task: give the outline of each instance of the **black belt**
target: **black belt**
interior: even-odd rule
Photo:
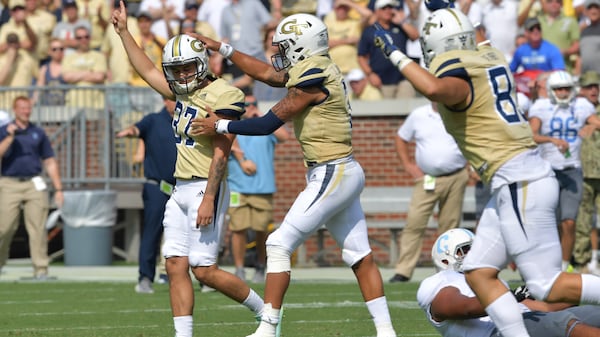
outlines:
[[[318,165],[319,163],[316,161],[307,161],[305,162],[307,167],[313,167]]]
[[[28,181],[37,176],[38,175],[33,175],[35,176],[4,176],[7,178],[13,179],[21,182]]]
[[[448,173],[442,174],[437,175],[436,177],[444,177],[453,175],[458,173],[465,169],[466,168],[462,167],[454,171]]]

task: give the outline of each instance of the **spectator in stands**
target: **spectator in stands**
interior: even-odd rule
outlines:
[[[506,58],[509,63],[512,58],[515,48],[515,43],[518,31],[517,19],[518,15],[518,2],[510,0],[491,0],[483,6],[482,15],[482,23],[486,30],[486,36],[490,41],[491,45],[503,52]]]
[[[77,4],[76,0],[62,0],[63,21],[57,23],[52,32],[52,37],[61,39],[63,45],[66,49],[65,52],[65,56],[74,53],[79,43],[75,38],[75,27],[87,27],[88,31],[92,29],[89,20],[85,19],[79,17]]]
[[[223,9],[221,21],[221,40],[229,44],[235,49],[264,61],[265,53],[263,42],[263,31],[268,28],[277,26],[270,14],[262,4],[257,0],[232,0],[230,4]],[[225,60],[223,74],[230,76],[234,86],[239,88],[247,86],[248,82],[246,79],[243,83],[234,83],[240,78],[246,78],[242,72],[230,62]],[[244,16],[239,14],[244,12]]]
[[[525,30],[524,32],[527,39],[527,43],[520,45],[516,50],[510,63],[510,69],[513,73],[517,73],[518,71],[535,70],[543,71],[564,70],[565,66],[563,58],[559,48],[542,38],[542,30],[540,22],[537,18],[528,18],[524,25]]]
[[[600,0],[585,0],[585,13],[589,20],[589,25],[585,26],[581,32],[580,49],[581,73],[583,74],[589,71],[595,71],[596,73],[600,73],[600,61],[598,58],[598,52],[600,49]]]
[[[27,21],[27,14],[25,10],[25,0],[9,0],[10,12],[10,20],[5,24],[0,27],[0,54],[6,51],[8,47],[7,40],[7,36],[12,33],[16,34],[18,36],[20,43],[20,48],[32,53],[34,52],[37,44],[37,37],[33,29]]]
[[[61,22],[62,20],[62,1],[60,0],[40,0],[40,2],[39,9],[47,12],[53,15],[55,19],[55,23]]]
[[[104,108],[104,95],[102,91],[98,90],[93,90],[89,87],[91,86],[104,84],[107,76],[107,64],[106,57],[101,52],[90,49],[90,30],[85,26],[80,26],[75,28],[75,39],[78,43],[76,51],[73,53],[65,56],[62,63],[62,75],[65,81],[70,84],[76,85],[78,88],[69,91],[67,95],[67,104],[71,106],[84,107],[99,109]]]
[[[582,194],[583,178],[580,157],[581,137],[579,133],[586,123],[593,124],[596,128],[600,128],[600,118],[595,115],[595,108],[586,98],[576,97],[576,84],[570,74],[565,71],[555,71],[548,77],[547,84],[548,98],[537,100],[531,107],[529,113],[529,121],[536,143],[540,144],[541,153],[543,158],[550,162],[558,180],[560,189],[558,211],[562,253],[562,268],[565,272],[569,267],[575,240],[575,221]]]
[[[246,75],[253,84],[253,94],[255,98],[259,101],[264,102],[276,102],[280,100],[287,95],[287,88],[274,87],[270,86],[263,82],[259,81],[254,81],[253,79]],[[275,28],[273,27],[265,30],[263,43],[265,51],[265,60],[271,60],[273,55],[279,53],[279,50],[277,46],[272,44],[273,36],[275,32]]]
[[[253,279],[253,283],[263,283],[265,278],[266,248],[265,243],[268,233],[268,228],[273,222],[273,195],[276,191],[274,157],[276,144],[286,141],[290,136],[289,132],[286,127],[282,126],[269,135],[259,136],[248,136],[242,135],[236,136],[228,163],[228,183],[230,187],[231,195],[229,209],[229,229],[232,233],[231,244],[236,276],[245,281],[245,261],[248,231],[252,230],[255,234],[256,250],[255,273]],[[264,114],[259,110],[257,100],[251,93],[247,93],[245,100],[246,111],[243,118],[255,118],[260,117]]]
[[[63,106],[66,101],[65,97],[66,93],[64,89],[52,89],[52,87],[65,85],[67,84],[62,75],[62,61],[64,57],[64,53],[65,49],[60,39],[54,38],[50,41],[48,53],[50,56],[50,61],[40,67],[37,80],[35,85],[41,90],[36,90],[34,94],[33,102],[38,103],[43,106]]]
[[[528,18],[535,18],[542,14],[542,0],[524,0],[519,2],[518,13],[518,19],[517,23],[519,27],[522,27]]]
[[[38,75],[38,62],[30,56],[30,53],[22,48],[17,34],[13,33],[9,33],[6,37],[5,44],[8,48],[2,53],[0,53],[0,87],[27,87],[33,84]],[[18,96],[29,96],[29,92],[22,90],[0,91],[0,101],[7,103],[12,101]]]
[[[136,26],[139,33],[135,34],[136,30],[131,27],[130,31],[138,45],[143,49],[145,54],[152,62],[156,68],[162,69],[162,54],[166,41],[162,38],[154,34],[151,29],[153,20],[151,16],[148,12],[141,12],[136,16],[138,17]],[[158,109],[163,102],[162,96],[152,89],[151,92],[139,95],[135,91],[131,96],[133,106],[139,109],[145,106],[149,106],[153,109]],[[130,67],[130,73],[129,84],[136,87],[140,87],[151,88],[148,84],[139,74],[134,68]],[[122,43],[120,43],[122,48]],[[124,56],[126,57],[126,52]]]
[[[346,77],[346,81],[347,81],[351,90],[351,94],[350,99],[367,100],[373,101],[383,99],[382,95],[380,91],[369,83],[363,71],[359,68],[355,68],[350,71]]]
[[[469,19],[473,25],[475,25],[482,22],[483,14],[482,7],[477,1],[473,0],[456,0],[455,3],[456,7],[460,9],[462,13],[466,15]]]
[[[574,258],[574,262],[579,265],[586,265],[589,272],[600,276],[600,270],[598,267],[599,249],[598,238],[598,213],[600,210],[600,155],[600,132],[592,130],[591,135],[582,139],[580,154],[583,172],[583,192],[576,220],[576,233],[575,246],[573,252]],[[600,78],[599,74],[594,71],[588,71],[582,75],[579,82],[580,88],[580,95],[585,98],[594,105],[596,116],[600,116],[599,92]]]
[[[33,30],[37,37],[35,49],[32,55],[38,62],[44,62],[48,61],[48,48],[52,31],[56,24],[56,19],[54,15],[41,8],[41,2],[38,0],[25,0],[25,4],[26,20],[28,24]]]
[[[414,181],[413,190],[405,227],[402,232],[400,243],[400,250],[395,269],[395,274],[389,282],[406,282],[410,280],[420,256],[425,230],[436,205],[439,209],[438,217],[439,233],[458,227],[462,219],[464,194],[469,178],[466,161],[453,138],[447,133],[434,102],[414,109],[399,129],[395,138],[396,148],[397,153],[404,170]],[[409,153],[409,142],[414,140],[417,145],[413,160]]]
[[[152,17],[153,21],[151,31],[152,29],[153,34],[165,40],[165,41],[171,38],[178,27],[180,22],[184,17],[184,6],[185,0],[142,0],[139,11],[149,13]]]
[[[143,188],[142,196],[144,204],[144,219],[138,257],[139,269],[138,282],[134,289],[138,293],[154,293],[152,285],[154,281],[163,228],[163,222],[165,207],[175,185],[174,171],[177,154],[175,140],[173,134],[172,123],[175,106],[175,101],[165,99],[163,108],[160,112],[149,114],[139,121],[116,134],[116,138],[127,137],[135,137],[144,141],[144,175],[146,179]]]
[[[223,36],[221,20],[222,20],[222,15],[223,9],[231,3],[231,0],[203,0],[199,9],[198,14],[198,20],[201,21],[208,22],[212,26],[216,33],[219,38]]]
[[[377,28],[374,24],[365,28],[361,36],[358,48],[358,59],[360,67],[366,75],[370,84],[381,90],[384,98],[407,98],[414,97],[416,93],[412,86],[397,69],[389,62],[387,62],[384,55],[379,48],[374,45],[373,40],[374,33]],[[397,10],[394,8],[398,3],[394,0],[377,0],[374,7],[375,11],[376,24],[388,32],[393,39],[395,44],[405,53],[407,41],[417,39],[419,35],[417,28],[408,20],[405,20],[398,25],[392,22]]]
[[[130,83],[132,76],[132,70],[129,62],[125,62],[127,55],[123,47],[119,37],[114,31],[114,29],[107,29],[104,38],[101,51],[104,54],[108,61],[107,76],[106,82],[111,85],[120,86],[125,86]],[[138,27],[138,23],[139,17],[128,16],[128,25],[131,29],[132,35],[138,39],[140,35],[140,30]],[[118,8],[119,4],[118,0],[113,1],[113,8]],[[126,97],[120,90],[118,96]],[[113,98],[108,101],[118,101],[118,98]],[[163,107],[163,102],[161,98],[160,102],[160,106]],[[127,8],[127,3],[124,4]]]
[[[79,17],[88,20],[91,25],[90,32],[90,48],[94,50],[100,50],[104,37],[110,15],[111,6],[109,4],[113,1],[107,0],[74,0],[78,2]]]
[[[562,14],[563,8],[563,0],[543,0],[543,13],[537,17],[541,26],[542,38],[547,41],[558,47],[561,52],[567,70],[572,73],[579,54],[580,29],[577,20],[573,17]]]
[[[0,128],[0,156],[1,160],[0,185],[0,248],[0,269],[5,265],[9,256],[9,250],[12,239],[19,225],[21,208],[24,214],[25,227],[28,233],[30,254],[34,270],[34,278],[38,280],[46,280],[48,276],[48,268],[49,260],[47,252],[47,235],[45,225],[49,210],[49,203],[47,187],[44,179],[41,175],[44,168],[52,183],[55,191],[54,199],[57,206],[61,207],[64,201],[63,190],[57,161],[49,139],[44,130],[30,121],[32,110],[32,105],[28,97],[20,96],[13,100],[14,120]]]
[[[359,67],[357,56],[357,47],[362,31],[362,27],[367,24],[372,12],[366,8],[356,4],[351,0],[336,0],[334,3],[334,11],[325,16],[324,21],[328,28],[329,38],[329,54],[332,59],[338,66],[345,76],[351,70]],[[360,20],[349,17],[349,12],[352,8],[356,9],[362,15]]]
[[[10,18],[10,9],[9,0],[0,0],[0,27],[7,22]]]
[[[195,0],[187,0],[185,3],[184,19],[181,20],[179,30],[176,32],[179,34],[183,33],[196,32],[202,35],[207,36],[214,39],[218,39],[216,32],[208,22],[198,20],[198,15],[199,3]]]

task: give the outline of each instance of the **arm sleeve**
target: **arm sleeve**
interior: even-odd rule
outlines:
[[[269,112],[263,116],[258,118],[251,118],[238,121],[233,121],[229,123],[228,128],[228,132],[233,134],[244,135],[268,135],[272,133],[285,123],[280,119],[269,109]]]

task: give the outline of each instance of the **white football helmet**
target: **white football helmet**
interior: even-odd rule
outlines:
[[[569,104],[574,100],[577,94],[576,82],[571,75],[567,72],[562,70],[558,70],[551,73],[548,78],[546,82],[547,90],[548,97],[550,98],[552,104],[555,104],[562,108],[568,108]],[[569,88],[568,94],[563,97],[557,96],[554,90],[558,88]]]
[[[476,39],[474,27],[468,17],[459,10],[454,8],[445,8],[437,10],[431,14],[423,25],[420,38],[420,41],[425,64],[428,66],[435,56],[451,50],[476,50]]]
[[[163,56],[162,61],[163,71],[171,89],[176,94],[188,94],[196,90],[207,75],[208,71],[208,57],[206,49],[201,41],[194,38],[188,35],[182,34],[175,36],[168,41],[163,49]],[[175,69],[188,64],[194,64],[196,70],[194,74],[184,77],[180,77],[176,74]]]
[[[469,251],[473,241],[474,233],[467,229],[463,228],[456,228],[454,229],[450,229],[439,236],[433,245],[432,250],[432,258],[437,270],[453,270],[458,272],[462,272],[462,263],[465,256]]]
[[[326,25],[319,19],[315,16],[301,13],[288,16],[279,23],[273,37],[272,44],[279,47],[279,53],[272,56],[271,60],[276,70],[278,71],[294,65],[308,57],[316,55],[326,55],[329,49],[328,42],[328,33]]]

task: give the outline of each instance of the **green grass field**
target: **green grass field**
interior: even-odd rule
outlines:
[[[155,293],[148,295],[135,294],[132,283],[115,283],[21,282],[16,283],[0,283],[0,336],[89,337],[173,337],[173,333],[167,285],[155,285]],[[282,337],[338,336],[349,337],[375,336],[375,330],[356,284],[348,282],[342,283],[321,283],[293,282],[286,296]],[[256,326],[252,313],[242,306],[218,293],[201,293],[197,286],[194,319],[194,336],[215,337],[243,337],[253,332]],[[434,329],[429,326],[415,299],[417,283],[386,284],[386,294],[393,320],[398,336],[437,336]],[[253,284],[254,289],[262,294],[263,288]]]

